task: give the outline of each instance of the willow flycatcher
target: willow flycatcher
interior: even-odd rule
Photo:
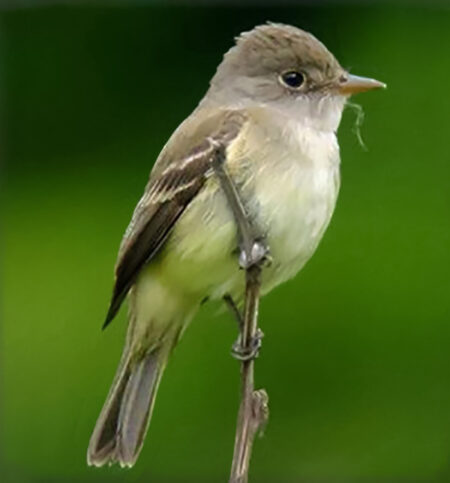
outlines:
[[[231,208],[212,166],[217,145],[224,146],[226,168],[235,185],[250,220],[259,228],[270,251],[271,264],[263,270],[261,290],[262,295],[297,274],[314,252],[332,216],[339,189],[339,149],[336,134],[346,100],[350,95],[385,86],[378,81],[348,74],[321,42],[310,34],[292,26],[268,23],[240,35],[219,66],[204,97],[191,115],[177,128],[157,159],[144,193],[135,210],[120,247],[115,273],[115,286],[105,325],[113,319],[125,297],[129,297],[129,326],[123,354],[113,383],[92,435],[88,451],[88,463],[97,466],[117,462],[122,466],[132,466],[137,459],[149,424],[157,388],[171,351],[204,300],[228,298],[241,306],[244,290],[244,272],[239,269],[237,228]]]

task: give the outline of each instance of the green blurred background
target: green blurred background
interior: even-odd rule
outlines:
[[[12,9],[1,12],[2,125],[3,130],[1,184],[2,219],[1,290],[1,482],[221,482],[227,479],[231,459],[239,392],[238,364],[228,354],[237,331],[228,314],[216,315],[218,307],[206,305],[185,335],[166,371],[144,449],[134,470],[86,468],[86,446],[119,359],[125,328],[125,309],[106,332],[99,330],[108,305],[117,246],[159,151],[179,122],[188,115],[206,90],[208,80],[236,34],[266,20],[289,22],[314,32],[352,72],[386,81],[389,90],[357,97],[367,115],[362,131],[368,150],[361,149],[354,132],[355,114],[347,109],[340,130],[343,182],[336,214],[318,252],[296,280],[277,289],[262,301],[261,325],[267,337],[256,368],[257,384],[270,392],[271,418],[264,437],[255,444],[251,473],[253,482],[347,483],[450,482],[450,216],[450,9],[397,6],[334,6],[275,8],[132,6],[123,2],[121,6]]]

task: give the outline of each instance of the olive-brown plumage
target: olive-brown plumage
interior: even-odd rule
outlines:
[[[88,449],[88,463],[98,466],[117,462],[122,466],[132,466],[138,457],[150,420],[158,385],[170,354],[204,299],[219,300],[228,294],[239,303],[243,296],[244,275],[239,269],[237,232],[232,212],[213,172],[211,164],[218,144],[225,151],[226,168],[237,188],[248,217],[262,232],[269,246],[273,262],[262,274],[262,295],[295,275],[313,254],[331,218],[339,189],[339,150],[336,133],[346,99],[350,94],[383,86],[379,82],[349,75],[322,43],[310,34],[291,26],[269,23],[241,35],[222,61],[211,81],[209,90],[196,109],[175,131],[155,163],[143,196],[137,205],[119,250],[113,296],[104,326],[113,319],[128,294],[130,304],[128,332],[123,355],[109,394],[96,424]]]

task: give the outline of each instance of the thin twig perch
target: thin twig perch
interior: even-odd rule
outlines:
[[[240,316],[231,299],[226,300],[240,323],[240,336],[234,350],[240,354],[241,364],[241,399],[237,422],[234,451],[230,479],[230,483],[247,483],[250,458],[254,439],[259,430],[264,426],[268,418],[268,396],[264,389],[254,390],[254,359],[258,352],[261,334],[258,328],[258,314],[262,267],[268,256],[268,249],[262,241],[263,237],[251,223],[237,189],[225,168],[225,149],[220,143],[215,143],[216,149],[213,158],[213,167],[235,218],[238,233],[240,252],[239,262],[241,267],[245,269],[245,295],[244,316]]]
[[[248,479],[249,463],[254,439],[259,430],[265,425],[268,417],[268,396],[264,389],[254,391],[254,359],[242,360],[241,373],[241,399],[237,422],[234,451],[230,479],[230,483],[247,483]],[[246,270],[246,294],[243,326],[241,332],[241,343],[244,350],[251,350],[251,344],[257,335],[257,328],[259,300],[259,293],[261,269],[259,265],[255,265]]]

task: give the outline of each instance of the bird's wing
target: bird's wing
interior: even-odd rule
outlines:
[[[218,143],[226,148],[237,138],[246,122],[246,115],[241,111],[223,110],[208,116],[200,123],[187,121],[177,130],[161,153],[152,171],[145,191],[135,210],[131,221],[126,231],[120,247],[115,272],[115,281],[111,303],[103,327],[107,326],[115,316],[128,292],[134,283],[140,271],[160,250],[181,214],[200,190],[208,176],[212,174],[212,161]]]

